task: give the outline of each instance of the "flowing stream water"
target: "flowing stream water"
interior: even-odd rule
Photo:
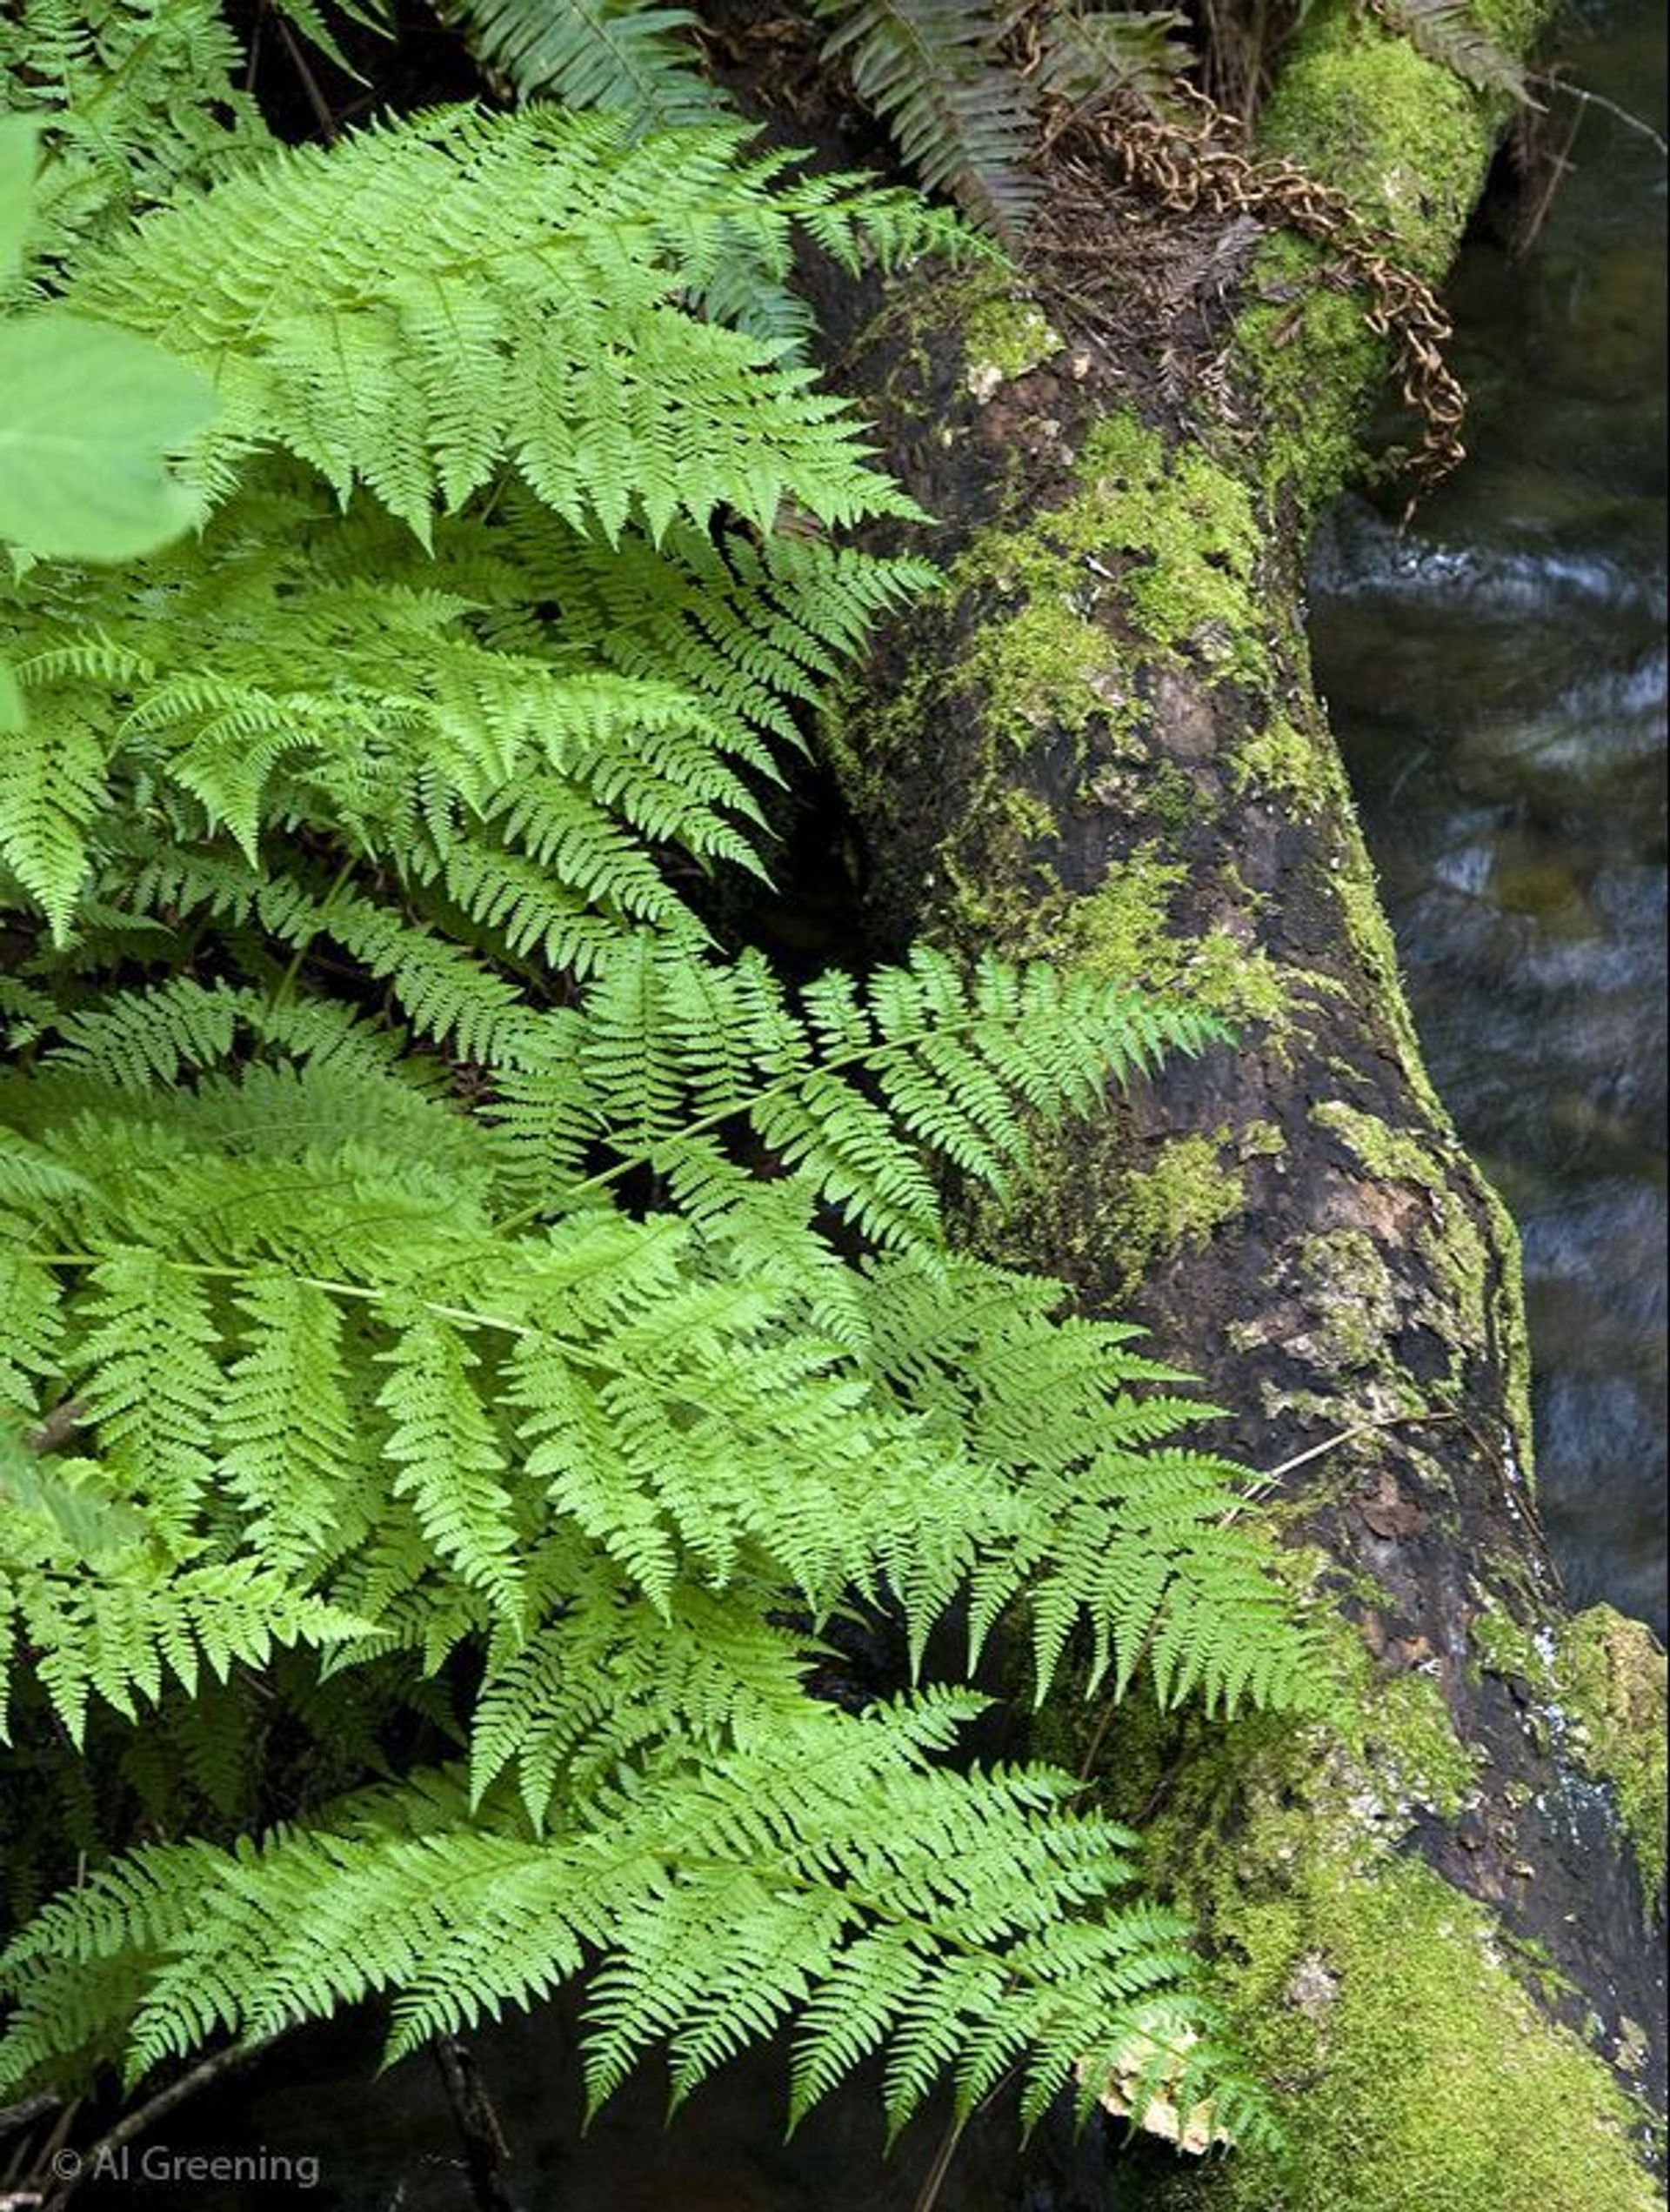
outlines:
[[[1313,662],[1358,793],[1430,1071],[1470,1147],[1510,1203],[1524,1235],[1542,1514],[1572,1602],[1607,1600],[1666,1632],[1666,1120],[1665,890],[1666,514],[1665,160],[1650,139],[1605,110],[1553,97],[1547,133],[1557,146],[1575,121],[1566,176],[1532,250],[1517,261],[1482,226],[1452,279],[1456,363],[1472,400],[1469,462],[1400,535],[1362,501],[1342,503],[1319,537],[1311,582]],[[1569,77],[1664,130],[1665,16],[1658,0],[1608,0],[1573,15],[1560,42]]]

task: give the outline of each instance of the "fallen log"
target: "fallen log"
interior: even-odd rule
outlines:
[[[1191,2204],[1395,2212],[1572,2212],[1653,2202],[1637,2122],[1662,2096],[1663,1655],[1646,1629],[1605,1609],[1569,1615],[1536,1518],[1517,1242],[1505,1208],[1468,1159],[1424,1070],[1349,791],[1306,662],[1305,544],[1317,507],[1361,464],[1364,412],[1391,364],[1426,423],[1418,469],[1455,458],[1457,419],[1433,296],[1481,185],[1506,101],[1426,58],[1380,19],[1323,0],[1292,47],[1252,158],[1213,133],[1076,124],[1056,139],[1039,249],[1025,276],[925,277],[885,297],[832,282],[818,299],[832,367],[873,417],[884,461],[935,518],[945,589],[886,630],[824,732],[865,857],[867,926],[878,952],[918,937],[1065,963],[1186,996],[1232,1024],[1238,1039],[1046,1144],[1026,1188],[970,1223],[988,1251],[1064,1278],[1087,1309],[1132,1314],[1230,1414],[1212,1440],[1266,1473],[1299,1591],[1334,1621],[1349,1692],[1327,1723],[1209,1725],[1134,1709],[1102,1726],[1064,1697],[1045,1709],[1039,1740],[1073,1764],[1094,1735],[1097,1783],[1150,1834],[1153,1868],[1198,1914],[1238,2026],[1279,2093],[1295,2161],[1215,2160],[1185,2187]],[[1517,50],[1533,28],[1525,11],[1493,29]]]

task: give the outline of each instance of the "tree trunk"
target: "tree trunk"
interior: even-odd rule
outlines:
[[[1191,998],[1233,1026],[1235,1039],[1050,1141],[1026,1193],[973,1225],[988,1250],[1065,1278],[1086,1308],[1133,1314],[1230,1415],[1210,1440],[1268,1473],[1299,1583],[1337,1623],[1352,1692],[1326,1727],[1239,1721],[1227,1733],[1138,1714],[1114,1719],[1098,1769],[1216,1946],[1240,2029],[1277,2082],[1301,2178],[1251,2155],[1204,2171],[1201,2202],[1446,2211],[1650,2203],[1651,2187],[1620,2149],[1610,2064],[1633,2089],[1662,2093],[1651,1709],[1663,1713],[1663,1659],[1646,1631],[1602,1610],[1570,1621],[1536,1520],[1517,1243],[1503,1207],[1466,1155],[1424,1072],[1349,792],[1307,666],[1301,598],[1308,521],[1357,459],[1360,419],[1394,349],[1373,324],[1404,310],[1403,369],[1448,430],[1424,299],[1396,274],[1440,275],[1480,187],[1503,110],[1370,18],[1320,0],[1291,53],[1262,139],[1344,194],[1361,228],[1297,178],[1129,132],[1119,174],[1093,128],[1057,141],[1042,251],[1025,278],[925,275],[883,298],[832,282],[818,302],[837,376],[873,414],[884,460],[935,518],[946,588],[895,623],[826,732],[865,857],[867,912],[878,952],[917,935],[1073,964]],[[1071,1760],[1091,1723],[1058,1699],[1045,1735]]]

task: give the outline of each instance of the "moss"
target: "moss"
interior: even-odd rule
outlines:
[[[1266,659],[1253,585],[1262,540],[1248,487],[1192,445],[1167,457],[1161,441],[1127,414],[1098,424],[1086,441],[1080,466],[1086,492],[1112,543],[1147,557],[1125,579],[1135,624],[1152,644],[1173,654],[1190,652],[1218,674],[1254,681],[1266,672]]]
[[[1401,1789],[1448,1819],[1457,1816],[1477,1779],[1479,1757],[1458,1741],[1448,1708],[1437,1683],[1431,1677],[1411,1670],[1384,1683],[1371,1707],[1366,1734],[1389,1764]]]
[[[1518,1232],[1499,1195],[1456,1146],[1440,1151],[1431,1140],[1335,1099],[1317,1106],[1313,1119],[1338,1135],[1367,1171],[1379,1180],[1403,1180],[1425,1193],[1431,1218],[1416,1231],[1415,1242],[1436,1284],[1449,1296],[1448,1314],[1430,1300],[1424,1317],[1453,1342],[1453,1376],[1460,1380],[1463,1355],[1469,1348],[1493,1355],[1500,1365],[1505,1414],[1504,1459],[1508,1478],[1532,1480],[1534,1467],[1530,1398],[1531,1365]],[[1457,1186],[1458,1177],[1468,1182],[1466,1199]],[[1453,1340],[1458,1320],[1464,1332],[1464,1342]]]
[[[963,324],[967,386],[978,401],[989,398],[1000,383],[1011,382],[1028,373],[1061,349],[1062,340],[1037,305],[996,290],[985,292],[968,310]]]
[[[1226,1128],[1212,1137],[1198,1134],[1173,1139],[1160,1145],[1148,1166],[1121,1177],[1105,1220],[1117,1243],[1121,1276],[1119,1296],[1131,1296],[1156,1260],[1186,1248],[1201,1249],[1222,1224],[1243,1211],[1246,1197],[1245,1180],[1229,1157],[1230,1133]]]
[[[1304,241],[1284,236],[1261,251],[1255,275],[1255,303],[1239,312],[1232,327],[1232,353],[1241,375],[1252,390],[1261,426],[1261,479],[1269,492],[1294,491],[1313,510],[1334,495],[1360,470],[1363,396],[1379,384],[1389,348],[1366,327],[1361,301],[1327,288],[1317,281],[1326,254]]]
[[[1109,636],[1059,596],[1042,595],[1028,599],[1018,612],[983,624],[971,640],[968,666],[987,692],[986,719],[995,732],[1024,751],[1040,730],[1052,727],[1077,734],[1096,712],[1118,724],[1131,720],[1130,704],[1113,675],[1118,658]]]
[[[1475,1191],[1488,1221],[1499,1268],[1491,1302],[1491,1315],[1498,1357],[1502,1364],[1507,1451],[1511,1471],[1531,1485],[1535,1469],[1531,1394],[1532,1361],[1525,1300],[1521,1246],[1518,1227],[1500,1194],[1483,1173],[1474,1169]]]
[[[1292,2150],[1285,2156],[1250,2149],[1196,2182],[1188,2195],[1227,2212],[1648,2212],[1658,2195],[1631,2148],[1630,2129],[1641,2120],[1599,2057],[1541,2013],[1515,1975],[1492,1917],[1420,1862],[1389,1860],[1372,1874],[1323,1848],[1310,1856],[1284,1892],[1246,1908],[1238,1918],[1231,2003],[1255,2067],[1277,2086]]]
[[[1189,659],[1213,680],[1258,680],[1268,665],[1254,577],[1263,543],[1249,488],[1194,447],[1169,453],[1162,439],[1127,413],[1094,425],[1079,455],[1077,492],[1024,530],[989,530],[978,534],[956,566],[955,579],[961,586],[991,585],[1006,595],[1066,606],[1087,618],[1110,586],[1118,585],[1118,609],[1136,633],[1139,645],[1172,660]]]
[[[1493,119],[1506,114],[1506,102],[1485,100],[1451,69],[1421,56],[1409,42],[1341,0],[1319,0],[1303,40],[1295,42],[1263,117],[1261,135],[1266,150],[1289,156],[1345,195],[1360,221],[1387,234],[1405,264],[1430,279],[1443,275],[1482,183],[1492,143]]]
[[[1667,1727],[1667,1654],[1646,1625],[1601,1604],[1573,1617],[1560,1629],[1554,1661],[1556,1688],[1572,1727],[1571,1746],[1587,1773],[1613,1788],[1620,1820],[1634,1850],[1651,1915],[1662,1903],[1666,1868]]]
[[[1243,1159],[1278,1156],[1286,1150],[1286,1140],[1278,1125],[1265,1119],[1256,1119],[1245,1125],[1236,1133],[1235,1141],[1237,1152]]]
[[[1262,948],[1246,945],[1231,929],[1219,925],[1193,938],[1179,932],[1170,921],[1170,903],[1189,872],[1182,864],[1164,859],[1152,843],[1110,867],[1101,886],[1081,897],[1039,906],[1023,949],[1034,956],[1062,959],[1093,978],[1170,992],[1230,1023],[1265,1022],[1279,1033],[1290,1018],[1292,981]]]
[[[1147,981],[1174,971],[1180,952],[1169,923],[1170,900],[1188,873],[1183,865],[1161,859],[1158,846],[1149,844],[1124,861],[1112,864],[1099,890],[1075,902],[1069,921],[1070,939],[1065,949],[1075,962],[1102,979]]]
[[[1335,1616],[1339,1707],[1325,1721],[1247,1714],[1213,1740],[1199,1729],[1160,1753],[1171,1788],[1155,1788],[1152,1749],[1138,1723],[1135,1786],[1161,1799],[1147,1839],[1150,1873],[1195,1916],[1210,1947],[1230,2032],[1272,2096],[1286,2151],[1249,2145],[1222,2161],[1169,2175],[1157,2191],[1162,2205],[1199,2212],[1645,2212],[1656,2198],[1631,2141],[1643,2120],[1600,2057],[1541,2012],[1525,1982],[1546,1994],[1547,1961],[1520,1955],[1487,1910],[1399,1848],[1424,1806],[1447,1816],[1462,1805],[1475,1779],[1474,1754],[1456,1741],[1439,1687],[1419,1673],[1380,1679],[1353,1630]],[[1126,1746],[1117,1734],[1106,1765],[1111,1776],[1123,1771]]]
[[[1313,740],[1286,717],[1276,712],[1263,729],[1251,736],[1239,747],[1232,766],[1232,779],[1238,795],[1252,789],[1293,800],[1305,814],[1319,814],[1339,798],[1338,779],[1327,754],[1332,740]]]
[[[1345,1375],[1379,1372],[1390,1363],[1389,1346],[1402,1325],[1404,1298],[1376,1240],[1363,1229],[1339,1228],[1299,1238],[1288,1248],[1287,1258],[1316,1323],[1295,1350]]]
[[[1552,1687],[1551,1662],[1536,1641],[1535,1636],[1498,1602],[1484,1600],[1468,1624],[1468,1636],[1480,1670],[1505,1680],[1520,1680],[1546,1694]]]
[[[1186,996],[1205,1011],[1233,1023],[1256,1021],[1267,1024],[1279,1038],[1285,1031],[1291,1015],[1293,981],[1263,947],[1247,946],[1228,927],[1214,927],[1191,942],[1178,972],[1178,984]]]
[[[1163,759],[1156,763],[1145,763],[1141,771],[1144,802],[1156,820],[1175,835],[1179,835],[1197,820],[1212,817],[1219,811],[1216,799],[1202,793],[1192,777],[1172,761]]]
[[[1339,1136],[1367,1173],[1381,1182],[1402,1181],[1423,1192],[1431,1218],[1416,1231],[1414,1241],[1436,1283],[1448,1294],[1450,1312],[1432,1316],[1449,1335],[1460,1323],[1469,1347],[1483,1351],[1492,1341],[1491,1279],[1492,1258],[1485,1236],[1453,1185],[1447,1164],[1425,1139],[1338,1100],[1320,1102],[1313,1111],[1313,1121]]]
[[[898,762],[920,745],[926,709],[938,687],[925,658],[885,701],[878,700],[858,671],[850,671],[825,689],[819,702],[818,743],[851,811],[859,819],[885,806]],[[916,619],[924,620],[927,609],[920,606]]]

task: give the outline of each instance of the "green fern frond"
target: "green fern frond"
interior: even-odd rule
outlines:
[[[55,726],[31,717],[23,730],[8,733],[0,764],[0,855],[44,913],[60,942],[67,936],[89,866],[87,833],[108,800],[104,749],[93,732],[74,720]]]
[[[117,1250],[93,1267],[72,1372],[77,1394],[98,1436],[104,1464],[117,1477],[124,1495],[144,1504],[157,1525],[183,1550],[210,1470],[205,1445],[217,1395],[218,1373],[212,1353],[220,1339],[216,1320],[200,1284],[170,1267],[154,1250]]]
[[[362,483],[426,543],[438,504],[451,510],[506,465],[578,531],[598,527],[611,542],[634,519],[656,538],[678,516],[702,528],[725,506],[769,531],[785,498],[830,524],[915,509],[874,471],[846,408],[762,342],[685,313],[682,299],[710,277],[727,239],[784,231],[758,173],[738,166],[738,130],[685,131],[634,148],[618,124],[544,108],[510,117],[444,110],[320,150],[292,151],[146,222],[133,242],[83,274],[72,295],[77,308],[155,335],[214,374],[223,406],[205,464],[211,476],[253,442],[284,446],[315,467],[344,500]]]
[[[27,246],[37,267],[51,268],[95,244],[122,237],[136,217],[183,189],[202,187],[262,156],[273,142],[244,82],[245,57],[215,0],[114,0],[91,12],[82,0],[18,0],[0,15],[0,111],[38,114],[44,127],[43,160],[37,187]]]
[[[700,73],[697,50],[687,35],[698,21],[689,10],[639,4],[639,0],[458,0],[446,11],[465,28],[484,63],[505,76],[521,98],[549,97],[573,108],[618,109],[642,132],[711,122],[732,111],[723,93]]]
[[[340,1312],[323,1290],[291,1276],[255,1274],[239,1300],[246,1330],[240,1355],[227,1367],[214,1429],[218,1477],[245,1517],[250,1545],[300,1583],[311,1583],[322,1565],[352,1547],[365,1531],[365,1454],[347,1393]]]
[[[649,2043],[671,2043],[676,2098],[785,2016],[798,2014],[794,2110],[802,2112],[873,2048],[886,2051],[889,2103],[897,2125],[948,2075],[964,2109],[980,2093],[995,2048],[1030,2062],[1039,2095],[1059,2091],[1084,2055],[1167,2044],[1182,2056],[1205,2022],[1179,1922],[1169,1914],[1114,1901],[1130,1876],[1129,1833],[1095,1815],[1070,1812],[1071,1778],[1035,1768],[960,1776],[932,1763],[979,1701],[945,1694],[853,1717],[813,1707],[779,1734],[691,1763],[677,1749],[597,1796],[585,1820],[531,1841],[502,1823],[463,1824],[461,1800],[428,1793],[410,1829],[386,1794],[332,1830],[279,1832],[257,1851],[141,1854],[46,1909],[5,1963],[20,2002],[0,2054],[0,2084],[24,2079],[57,2048],[127,2034],[130,2077],[220,2029],[251,2035],[380,1990],[396,1992],[394,2049],[543,1993],[579,1972],[589,1947],[603,1955],[589,1981],[584,2047],[593,2105],[609,2095]],[[71,2015],[55,2011],[69,1961],[82,1961]]]
[[[1520,105],[1533,105],[1526,68],[1481,27],[1467,0],[1374,0],[1374,11],[1426,57],[1444,66],[1479,90],[1505,93]]]
[[[1030,100],[1025,83],[1003,62],[998,51],[1001,20],[995,7],[958,0],[813,0],[818,16],[838,26],[825,47],[825,57],[846,61],[857,95],[891,124],[906,159],[928,187],[948,186],[966,210],[997,235],[1012,242],[1024,229],[1036,198],[1037,184],[1024,170],[1030,135]]]
[[[56,1352],[62,1335],[59,1285],[50,1272],[17,1252],[0,1253],[0,1406],[25,1416],[35,1413],[39,1380],[57,1371]]]
[[[1174,113],[1179,106],[1175,82],[1194,57],[1176,35],[1186,30],[1187,17],[1174,10],[1081,10],[1064,5],[1051,10],[1042,22],[1043,53],[1035,82],[1040,93],[1083,111],[1099,105],[1119,90],[1132,93],[1159,115]]]
[[[94,1574],[68,1572],[67,1559],[51,1571],[17,1574],[13,1592],[19,1623],[35,1654],[35,1667],[59,1718],[74,1741],[83,1738],[90,1699],[95,1695],[131,1721],[141,1704],[155,1706],[170,1678],[191,1694],[204,1664],[223,1682],[235,1663],[261,1668],[279,1646],[354,1641],[371,1635],[371,1625],[322,1600],[297,1593],[283,1573],[246,1562],[194,1566],[166,1574],[130,1553],[119,1568],[108,1558],[99,1559]]]
[[[942,1242],[938,1194],[920,1155],[935,1153],[973,1178],[1001,1186],[1005,1163],[1024,1150],[1025,1113],[1052,1118],[1094,1105],[1106,1086],[1155,1064],[1163,1050],[1196,1050],[1222,1032],[1214,1023],[1172,1006],[1035,966],[1019,975],[988,959],[968,979],[945,957],[918,947],[906,966],[878,971],[864,992],[838,973],[809,986],[800,1021],[760,961],[746,956],[725,969],[698,967],[679,947],[645,938],[621,948],[585,993],[581,1066],[590,1099],[612,1144],[671,1174],[688,1160],[690,1140],[705,1129],[745,1116],[770,1151],[878,1242],[931,1249]],[[571,1086],[558,1093],[571,1128],[579,1099]]]
[[[391,1372],[377,1401],[392,1422],[384,1449],[400,1468],[392,1486],[394,1495],[409,1497],[428,1541],[465,1581],[481,1587],[498,1607],[514,1618],[520,1613],[523,1576],[518,1557],[521,1538],[504,1456],[482,1399],[470,1378],[477,1357],[459,1336],[432,1316],[423,1314],[402,1330],[384,1356]]]
[[[274,0],[275,12],[337,68],[357,83],[366,82],[348,59],[331,29],[320,0]],[[331,4],[352,21],[387,37],[391,35],[392,26],[387,9],[371,0],[331,0]]]

